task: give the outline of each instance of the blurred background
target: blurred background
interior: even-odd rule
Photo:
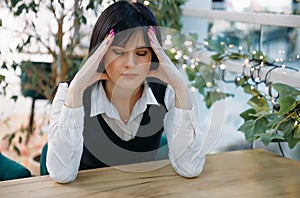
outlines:
[[[97,18],[105,8],[114,1],[100,1],[82,0],[62,1],[48,0],[39,2],[27,0],[21,1],[10,1],[6,0],[0,2],[0,18],[1,22],[0,33],[1,44],[0,49],[0,77],[1,87],[0,102],[1,106],[0,115],[0,152],[29,167],[29,157],[38,154],[46,141],[49,122],[49,114],[51,106],[51,95],[54,85],[72,76],[78,69],[82,61],[87,55],[90,33]],[[161,26],[171,28],[176,31],[165,35],[165,49],[170,51],[170,55],[180,68],[195,68],[202,61],[199,54],[204,50],[207,42],[212,40],[220,45],[224,41],[230,50],[235,50],[241,54],[248,52],[259,51],[268,56],[269,62],[280,64],[296,76],[293,84],[300,86],[299,72],[300,66],[300,20],[285,17],[296,17],[300,12],[300,0],[201,0],[150,1],[139,1],[150,7],[159,19]],[[207,152],[214,153],[240,149],[259,148],[265,148],[293,159],[300,160],[299,144],[297,144],[291,149],[287,143],[265,145],[260,141],[248,142],[244,133],[238,130],[244,121],[240,114],[249,108],[248,102],[252,95],[245,94],[242,88],[224,78],[223,74],[219,73],[218,83],[214,84],[216,89],[229,94],[214,100],[212,105],[208,107],[205,94],[191,79],[191,87],[197,96],[200,104],[199,114],[202,122],[201,128],[212,135],[207,136]],[[279,19],[278,24],[272,20],[265,22],[264,15],[250,15],[249,22],[243,22],[244,13],[261,14],[271,14],[292,22],[290,26],[281,24]],[[190,55],[183,56],[184,50],[175,47],[176,41],[169,42],[170,39],[176,39],[179,34],[181,42],[194,48],[186,48]],[[234,81],[242,73],[234,73],[228,72],[225,77]],[[261,20],[263,25],[258,21],[251,22],[251,17],[258,18],[262,16]],[[211,88],[211,82],[206,79],[205,88]],[[221,17],[216,14],[224,14],[225,20]],[[300,96],[296,96],[296,101],[300,101]],[[196,71],[201,74],[201,69]]]

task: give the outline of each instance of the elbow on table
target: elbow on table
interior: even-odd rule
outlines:
[[[194,164],[190,163],[186,163],[179,165],[173,166],[175,170],[176,173],[183,177],[188,178],[193,178],[197,177],[202,173],[205,162],[205,158],[202,158],[199,162],[199,163]]]
[[[55,182],[64,184],[73,182],[76,179],[77,175],[78,174],[70,173],[68,174],[64,172],[62,172],[59,174],[54,174],[49,171],[49,174],[50,178],[54,180]]]

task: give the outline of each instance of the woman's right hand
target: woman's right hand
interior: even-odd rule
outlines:
[[[82,106],[82,97],[83,93],[87,87],[99,80],[105,80],[108,78],[106,73],[101,73],[97,71],[100,63],[111,44],[114,38],[114,32],[112,29],[109,34],[94,52],[92,55],[90,55],[81,68],[77,73],[69,86],[67,98],[65,102],[66,107],[75,108]]]

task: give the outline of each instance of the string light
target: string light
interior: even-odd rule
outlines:
[[[191,46],[192,44],[192,42],[190,41],[185,41],[184,44],[186,46]]]
[[[175,47],[174,49],[173,47],[170,51],[172,52],[170,53],[175,53],[176,51]]]
[[[183,59],[188,60],[189,58],[189,56],[185,55],[183,55]]]
[[[211,87],[212,85],[212,83],[210,82],[208,82],[206,83],[207,87]]]
[[[252,54],[255,55],[256,53],[255,49],[253,52],[252,50]]]
[[[150,2],[146,0],[145,2],[144,0],[144,5],[147,6],[151,3]]]
[[[186,63],[185,65],[184,63],[182,66],[183,69],[186,69],[187,67]]]
[[[221,64],[220,67],[221,70],[223,70],[227,67],[226,66],[225,64]]]
[[[196,90],[196,88],[194,87],[192,87],[190,88],[192,92],[195,92]]]

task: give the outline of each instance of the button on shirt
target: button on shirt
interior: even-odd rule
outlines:
[[[60,83],[57,92],[53,101],[50,116],[50,125],[48,139],[47,168],[51,178],[58,182],[66,183],[74,180],[77,175],[83,148],[83,144],[84,110],[83,106],[78,108],[69,108],[64,105],[68,90],[68,83]],[[180,175],[186,177],[193,177],[199,175],[203,168],[205,161],[205,156],[201,152],[204,138],[204,133],[200,130],[197,112],[197,105],[194,105],[191,110],[184,110],[175,107],[175,98],[174,91],[170,85],[166,90],[164,101],[168,111],[165,116],[164,121],[164,131],[167,138],[169,150],[169,159],[175,171]],[[96,116],[101,113],[104,119],[117,136],[126,141],[133,139],[137,133],[143,114],[146,109],[148,104],[159,105],[150,87],[145,83],[144,89],[141,97],[135,105],[127,123],[122,121],[117,110],[106,96],[102,83],[97,83],[92,89],[91,102],[91,112],[90,116]]]

